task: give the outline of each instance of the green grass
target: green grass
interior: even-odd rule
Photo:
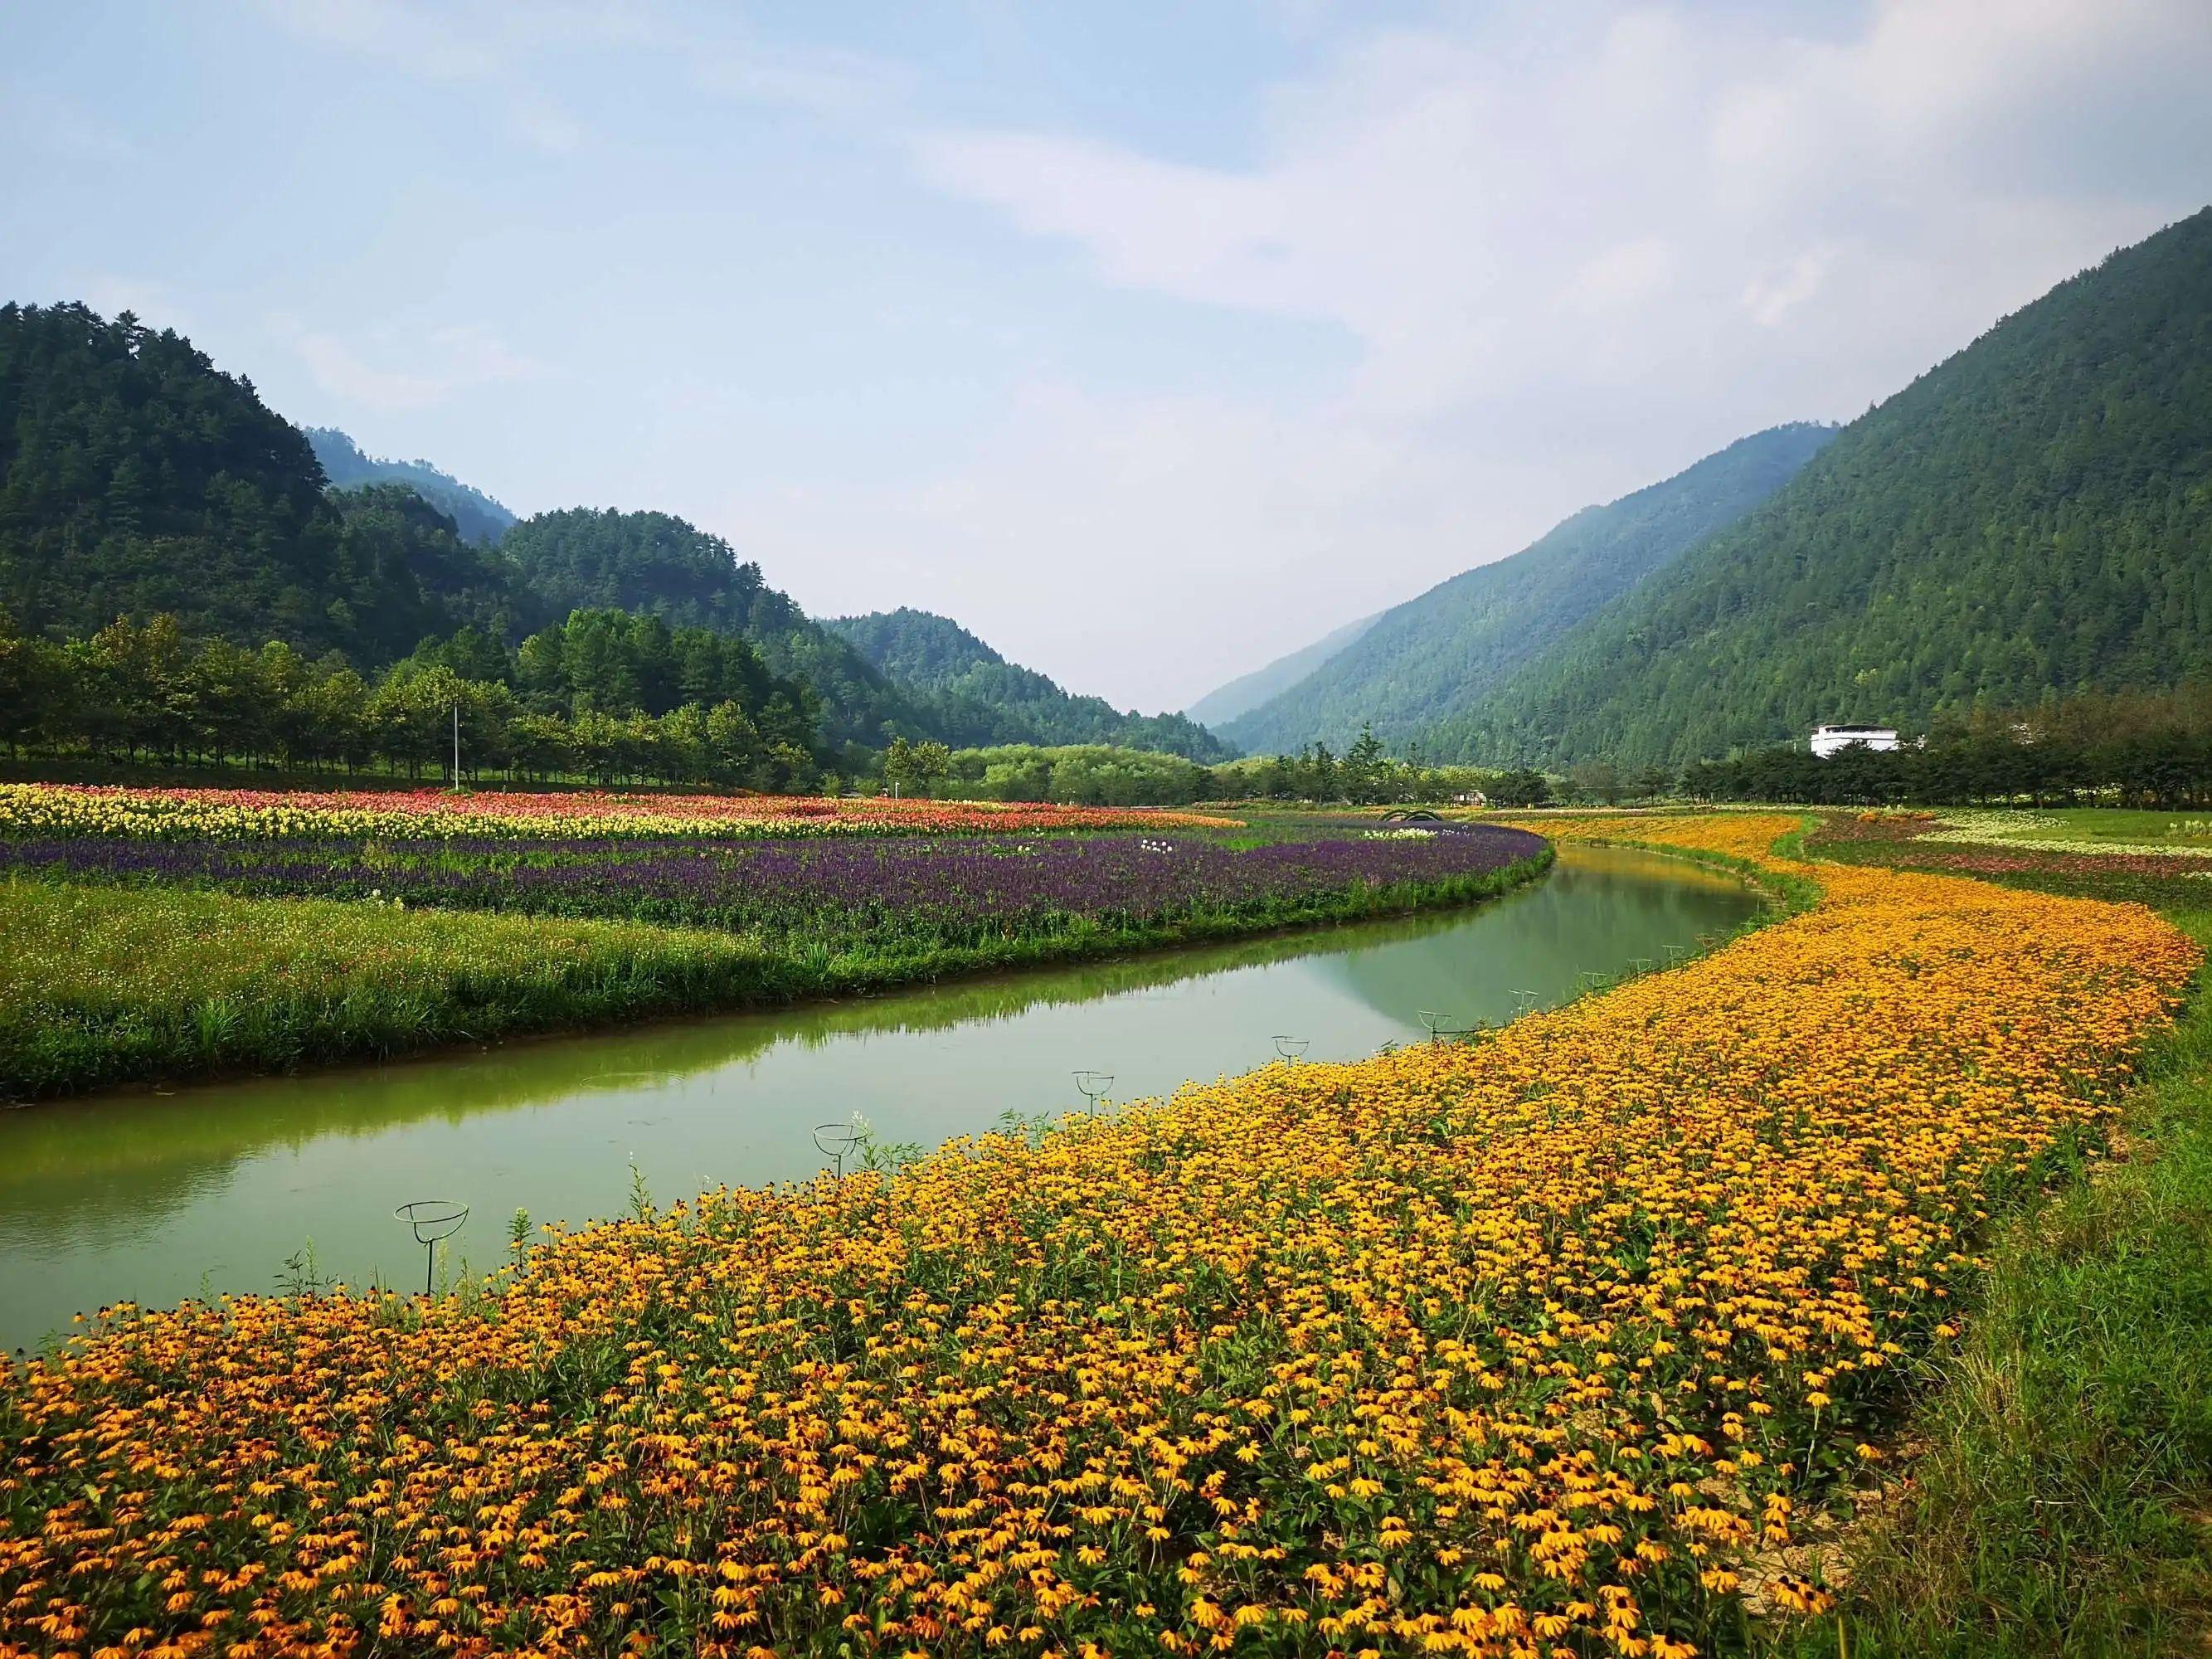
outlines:
[[[1549,850],[1502,869],[1427,884],[1404,883],[1128,926],[1091,921],[970,946],[886,951],[772,943],[745,934],[641,922],[423,909],[329,900],[245,897],[210,890],[9,878],[0,889],[0,1100],[33,1098],[125,1082],[381,1056],[452,1042],[674,1014],[774,1006],[802,999],[871,992],[965,974],[1097,957],[1472,902],[1532,879],[1551,864]]]
[[[2117,1156],[2021,1217],[2002,1233],[1981,1301],[1954,1351],[1930,1364],[1906,1443],[1908,1478],[1846,1534],[1838,1556],[1848,1577],[1836,1615],[1772,1636],[1773,1651],[1799,1656],[2117,1658],[2212,1651],[2212,992],[2201,979],[2196,997],[2152,1055],[2114,1140]],[[2212,948],[2212,908],[2167,908],[2167,918]]]

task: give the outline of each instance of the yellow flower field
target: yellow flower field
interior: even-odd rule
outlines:
[[[714,1194],[677,1210],[552,1237],[495,1294],[434,1302],[342,1297],[118,1316],[92,1340],[0,1386],[0,1650],[11,1653],[1279,1653],[1688,1656],[1756,1583],[1764,1608],[1817,1607],[1824,1592],[1778,1565],[1826,1484],[1875,1454],[1898,1361],[1946,1332],[1995,1205],[2037,1179],[2041,1155],[2096,1127],[2198,964],[2195,946],[2148,911],[1863,867],[1794,867],[1826,888],[1821,903],[1702,959],[1486,1037],[1339,1065],[1279,1065],[1046,1135],[959,1142],[899,1174]],[[1792,819],[1735,815],[1540,824],[1759,860]]]

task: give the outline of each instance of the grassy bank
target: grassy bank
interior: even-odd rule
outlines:
[[[867,993],[965,974],[1079,960],[1474,902],[1533,879],[1550,865],[1549,848],[1504,867],[1434,882],[1395,884],[1187,911],[1149,924],[1059,917],[1050,929],[945,945],[854,942],[837,950],[726,931],[619,921],[403,908],[386,903],[241,896],[217,890],[15,878],[0,885],[0,1098],[28,1099],[125,1082],[385,1056],[447,1043],[672,1014],[765,1006],[806,998]]]
[[[1832,1616],[1792,1634],[1782,1650],[1796,1655],[2115,1659],[2203,1653],[2212,1645],[2212,993],[2203,977],[2176,1027],[2153,1050],[2109,1137],[2113,1155],[2018,1218],[2003,1233],[1960,1342],[1934,1357],[1917,1376],[1922,1403],[1905,1439],[1913,1454],[1911,1479],[1892,1486],[1834,1552],[1848,1591]],[[2212,946],[2212,887],[2113,854],[2101,867],[2055,848],[2041,870],[2028,862],[1977,873],[2011,887],[2151,901],[2202,945]],[[1955,849],[1891,839],[1887,826],[1836,822],[1814,850],[1858,864],[1948,865]],[[2078,839],[2142,837],[2140,824],[2073,825]]]

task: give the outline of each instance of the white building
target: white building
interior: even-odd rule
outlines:
[[[1893,751],[1900,746],[1899,734],[1895,729],[1867,725],[1839,724],[1818,726],[1809,738],[1810,751],[1816,757],[1826,758],[1853,746],[1876,751]]]

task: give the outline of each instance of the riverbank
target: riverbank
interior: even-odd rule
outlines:
[[[1758,896],[1730,876],[1656,855],[1569,846],[1543,878],[1476,904],[944,981],[758,1011],[632,1021],[276,1073],[112,1090],[0,1114],[0,1350],[39,1347],[76,1315],[124,1299],[167,1307],[186,1297],[266,1291],[310,1243],[320,1272],[356,1285],[422,1283],[422,1252],[391,1215],[395,1205],[433,1194],[471,1203],[473,1218],[440,1252],[455,1276],[502,1257],[511,1214],[578,1223],[623,1212],[634,1177],[666,1198],[725,1182],[759,1187],[811,1178],[830,1162],[811,1131],[863,1114],[881,1153],[990,1129],[1003,1111],[1047,1115],[1086,1104],[1071,1073],[1079,1066],[1114,1075],[1091,1084],[1115,1102],[1170,1093],[1187,1079],[1239,1074],[1277,1057],[1279,1035],[1307,1039],[1306,1062],[1348,1060],[1430,1039],[1424,1009],[1449,1026],[1499,1025],[1530,1008],[1563,1006],[1595,984],[1729,937],[1763,915]]]
[[[165,868],[94,881],[49,866],[0,882],[0,927],[12,945],[0,968],[0,1098],[37,1099],[125,1082],[266,1071],[675,1014],[760,1008],[1021,967],[1079,961],[1475,902],[1539,877],[1552,856],[1539,837],[1492,830],[1482,841],[1353,844],[1354,860],[1332,843],[1309,867],[1275,842],[1249,849],[1261,875],[1216,902],[1174,884],[1144,897],[1125,871],[1130,848],[1171,845],[1101,835],[1064,844],[1066,868],[1043,908],[930,907],[890,902],[897,843],[881,840],[767,849],[783,860],[874,860],[851,871],[795,865],[823,880],[811,908],[789,922],[733,908],[759,887],[750,864],[727,880],[713,854],[688,854],[657,889],[611,878],[604,864],[560,865],[555,903],[646,913],[653,921],[490,908],[524,888],[512,860],[443,908],[405,904],[412,873],[385,845],[377,855],[393,894],[340,899],[240,895],[204,875],[176,876]],[[1034,878],[1038,836],[955,862],[957,842],[932,843],[921,862],[945,891],[974,895],[994,868]],[[422,881],[445,880],[453,860],[434,849],[422,856]],[[693,867],[709,866],[721,884],[701,898]],[[686,906],[713,927],[677,925]],[[1172,849],[1144,855],[1152,865],[1173,864]],[[1098,890],[1086,908],[1076,896],[1085,882]],[[1212,861],[1237,872],[1233,850]]]
[[[2203,1357],[2212,1352],[2212,988],[2203,975],[2173,1028],[2146,1055],[2140,1083],[2119,1102],[2100,1160],[2042,1197],[1995,1239],[1991,1267],[1959,1340],[1936,1350],[1914,1377],[1916,1406],[1900,1438],[1914,1450],[1911,1481],[1886,1483],[1829,1552],[1845,1591],[1837,1609],[1776,1650],[1802,1659],[1826,1659],[1843,1647],[1862,1658],[2053,1659],[2200,1653],[2212,1639],[2212,1374]],[[2142,848],[2145,814],[2075,812],[2052,845],[1961,844],[1933,814],[1828,814],[1810,844],[1816,856],[1868,867],[1964,872],[2012,888],[2148,904],[2203,948],[2212,948],[2212,887],[2187,848]]]
[[[2112,1121],[2134,1059],[2198,963],[2191,944],[2141,910],[1871,870],[1796,866],[1766,851],[1791,819],[1639,822],[1637,839],[1755,861],[1825,889],[1818,905],[1696,961],[1483,1037],[1337,1065],[1279,1065],[1050,1134],[978,1137],[907,1167],[776,1190],[734,1190],[550,1240],[464,1297],[248,1299],[117,1322],[74,1357],[35,1365],[0,1395],[0,1638],[82,1645],[251,1624],[267,1651],[299,1651],[346,1631],[393,1644],[604,1652],[629,1644],[709,1652],[1194,1650],[1237,1631],[1255,1644],[1504,1653],[1635,1643],[1672,1659],[1829,1601],[1828,1589],[1790,1564],[1808,1515],[1876,1459],[1904,1363],[1949,1339],[1991,1225]]]

